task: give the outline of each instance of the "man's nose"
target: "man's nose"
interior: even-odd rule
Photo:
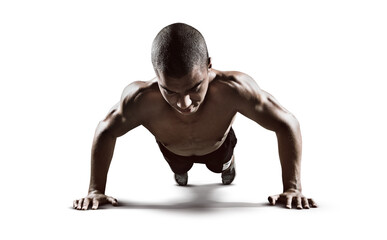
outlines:
[[[177,106],[181,109],[185,109],[189,107],[192,103],[192,100],[191,100],[189,95],[185,95],[185,96],[179,98],[178,103],[177,101]]]

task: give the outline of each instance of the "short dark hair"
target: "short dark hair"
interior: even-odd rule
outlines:
[[[195,65],[200,67],[207,66],[208,62],[208,52],[205,40],[201,33],[193,27],[183,23],[175,23],[165,27],[158,33],[153,42],[152,47],[152,52],[151,57],[153,66],[156,72],[160,71],[168,76],[175,77],[180,77],[185,75],[191,71]]]

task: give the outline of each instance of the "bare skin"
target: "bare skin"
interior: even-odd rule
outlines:
[[[235,117],[238,112],[267,129],[275,132],[278,140],[279,154],[282,171],[283,193],[269,197],[270,204],[282,203],[289,209],[294,205],[299,209],[307,209],[311,207],[317,207],[314,201],[303,196],[300,178],[300,172],[302,145],[300,128],[297,119],[277,102],[273,96],[259,88],[255,81],[249,76],[240,72],[229,72],[219,71],[211,68],[211,63],[209,58],[209,65],[205,67],[195,66],[190,73],[180,78],[173,78],[166,76],[161,72],[156,72],[157,76],[149,81],[141,81],[133,82],[124,89],[120,102],[115,105],[105,119],[100,122],[96,130],[92,149],[89,194],[84,198],[73,201],[73,207],[79,210],[96,209],[101,205],[107,203],[118,205],[117,200],[105,194],[106,180],[115,145],[116,139],[140,125],[146,128],[170,151],[181,156],[204,155],[215,151],[225,140]]]

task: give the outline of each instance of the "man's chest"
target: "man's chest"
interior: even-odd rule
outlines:
[[[205,111],[201,112],[199,117],[193,121],[184,122],[173,114],[166,112],[144,125],[155,137],[159,141],[166,147],[173,152],[180,155],[204,155],[218,148],[223,142],[235,117],[235,113],[224,111],[217,111],[213,109],[205,109],[209,111]]]

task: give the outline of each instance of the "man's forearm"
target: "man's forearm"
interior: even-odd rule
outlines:
[[[278,142],[279,154],[282,171],[283,191],[294,190],[302,190],[300,177],[301,171],[302,140],[301,135],[300,129],[298,121],[294,118],[288,125],[279,131],[276,132]]]
[[[97,191],[101,193],[105,193],[106,181],[109,168],[113,154],[116,141],[116,138],[111,135],[107,132],[99,131],[97,130],[94,139],[92,148],[91,159],[91,172],[89,189],[89,193],[93,191]]]

